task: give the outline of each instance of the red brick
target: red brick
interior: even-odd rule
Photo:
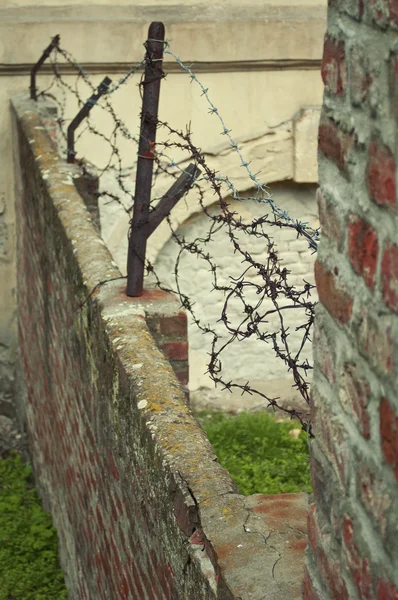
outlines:
[[[354,134],[345,132],[339,128],[333,120],[323,117],[320,123],[318,140],[319,144],[319,150],[327,157],[337,164],[340,169],[346,175],[348,175],[348,158],[355,144]]]
[[[386,207],[396,207],[396,168],[394,156],[389,148],[378,141],[374,140],[369,145],[368,155],[367,176],[367,183],[370,196],[378,205]]]
[[[309,544],[314,554],[315,553],[319,542],[321,537],[321,532],[318,526],[318,523],[316,518],[317,510],[317,505],[313,502],[309,505],[308,514],[308,538]]]
[[[357,471],[357,485],[362,503],[366,510],[373,520],[378,526],[381,536],[384,537],[386,532],[388,511],[391,505],[391,498],[386,490],[385,485],[376,472],[371,470],[366,465],[361,465]]]
[[[345,364],[344,371],[340,380],[340,389],[339,391],[340,401],[345,411],[352,415],[360,430],[365,439],[370,439],[370,421],[367,409],[370,393],[368,382],[363,379],[358,372],[356,366],[352,364]]]
[[[328,7],[332,8],[341,12],[345,12],[355,19],[360,20],[364,13],[364,0],[328,0]]]
[[[177,378],[182,385],[188,385],[189,379],[189,369],[187,368],[180,371],[175,371],[175,374]]]
[[[387,306],[388,306],[396,312],[398,312],[398,246],[389,243],[385,245],[383,254],[381,271],[383,295],[384,300]]]
[[[398,4],[397,0],[369,0],[368,4],[370,12],[374,22],[379,26],[384,28],[390,26],[394,27],[398,27]]]
[[[350,62],[350,87],[351,101],[354,106],[361,106],[361,104],[365,102],[369,95],[369,92],[373,83],[374,79],[369,70],[367,51],[362,48],[355,48],[351,51]]]
[[[389,80],[390,86],[389,93],[391,105],[392,115],[398,123],[398,55],[391,55],[389,67]]]
[[[373,21],[377,24],[382,27],[386,27],[388,23],[388,0],[368,0],[368,9]]]
[[[122,576],[121,580],[118,586],[118,595],[121,600],[129,600],[129,586],[127,580],[125,576]]]
[[[377,600],[398,600],[398,588],[394,586],[394,584],[390,582],[386,582],[385,580],[379,580],[377,587]]]
[[[398,4],[397,0],[389,0],[388,2],[389,14],[390,24],[396,27],[398,27]]]
[[[112,496],[109,496],[109,502],[111,509],[110,513],[113,520],[115,523],[118,519],[118,515],[115,504],[113,500]]]
[[[123,504],[120,499],[116,494],[115,496],[115,500],[116,504],[120,517],[122,517],[124,513],[123,506]]]
[[[120,476],[119,471],[114,461],[114,459],[112,451],[108,451],[108,465],[113,477],[116,481],[120,481]]]
[[[344,94],[347,83],[347,73],[344,41],[338,41],[328,36],[325,39],[321,72],[323,81],[327,89],[334,94],[341,96]]]
[[[391,375],[394,369],[393,356],[393,349],[391,327],[392,327],[391,320],[389,316],[372,315],[364,308],[362,315],[358,331],[358,346],[359,350],[380,373]]]
[[[307,569],[306,568],[303,583],[303,600],[322,600],[322,596],[316,591],[314,587]]]
[[[349,457],[349,453],[348,438],[347,433],[342,425],[331,419],[324,413],[323,416],[323,426],[321,430],[321,434],[324,438],[329,454],[330,461],[332,463],[341,483],[343,489],[346,488],[348,479]]]
[[[337,559],[333,559],[330,554],[322,550],[318,555],[317,560],[317,564],[321,574],[322,580],[331,593],[331,597],[341,600],[349,600],[348,592],[345,584],[341,576],[341,567],[340,563]]]
[[[341,219],[338,208],[329,200],[325,197],[320,188],[317,191],[317,200],[321,231],[323,235],[334,241],[337,245],[338,249],[341,249],[342,243],[342,226]]]
[[[165,354],[169,359],[178,360],[188,360],[188,342],[184,341],[179,341],[175,342],[166,342],[161,345],[161,348]]]
[[[379,248],[377,232],[365,221],[359,217],[351,215],[348,227],[348,253],[350,261],[355,271],[363,277],[367,286],[372,289],[374,288],[375,276]]]
[[[319,367],[326,378],[332,383],[336,380],[336,374],[335,369],[336,359],[331,337],[324,326],[319,320],[315,320],[314,327],[314,358],[316,363]]]
[[[101,511],[99,504],[96,508],[96,513],[99,526],[101,530],[105,530],[105,527]]]
[[[349,459],[349,454],[348,435],[342,423],[335,419],[331,419],[329,413],[326,399],[317,390],[315,394],[312,390],[312,400],[316,413],[316,418],[314,424],[314,430],[317,442],[333,468],[338,478],[341,488],[345,489],[348,479]]]
[[[380,404],[380,431],[382,450],[387,463],[393,470],[396,478],[398,481],[398,417],[396,413],[389,402],[386,398],[382,398]]]
[[[331,494],[332,492],[330,483],[333,477],[331,464],[327,464],[325,460],[321,463],[317,458],[314,457],[315,442],[312,446],[313,453],[311,457],[310,466],[312,488],[312,492],[318,506],[326,512],[328,512],[328,507],[330,506]],[[313,430],[316,436],[317,434],[316,424],[313,423],[314,426]],[[317,448],[316,453],[318,458],[319,458],[321,450]]]
[[[343,516],[343,529],[344,552],[346,564],[350,571],[352,579],[356,586],[361,599],[371,600],[373,597],[373,579],[370,566],[369,558],[361,556],[358,546],[354,541],[354,525],[352,519],[347,516]]]
[[[187,334],[187,317],[185,313],[181,312],[176,316],[170,317],[161,317],[159,320],[159,325],[161,335],[186,338]]]
[[[143,582],[141,578],[141,573],[138,569],[136,563],[134,559],[129,560],[129,569],[133,576],[133,580],[135,587],[137,590],[139,594],[138,598],[145,598],[145,593],[143,587]]]
[[[352,312],[353,299],[338,286],[335,275],[327,270],[318,260],[315,263],[315,276],[318,294],[321,302],[335,319],[337,321],[342,324],[346,324],[350,319]]]

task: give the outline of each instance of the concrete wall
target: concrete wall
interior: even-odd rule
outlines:
[[[307,149],[300,148],[300,156],[310,155],[309,162],[300,166],[293,161],[293,134],[286,134],[284,123],[290,123],[303,106],[320,105],[322,88],[319,73],[322,39],[325,26],[325,1],[297,0],[281,7],[279,2],[254,2],[243,8],[237,3],[229,1],[210,6],[206,3],[185,3],[182,7],[165,0],[155,5],[105,2],[68,3],[42,2],[3,2],[0,7],[0,176],[0,278],[3,283],[0,290],[0,371],[1,389],[9,390],[12,385],[16,337],[15,320],[15,225],[13,172],[11,166],[11,140],[9,99],[16,91],[28,89],[30,70],[53,35],[59,32],[63,46],[72,51],[82,65],[100,81],[104,75],[110,75],[116,80],[141,58],[149,22],[155,19],[164,21],[175,52],[188,63],[195,61],[197,70],[238,140],[250,144],[251,140],[263,136],[266,142],[271,135],[279,139],[277,153],[284,158],[274,162],[275,148],[265,149],[260,157],[265,167],[264,179],[268,182],[292,178],[302,182],[314,182],[314,132]],[[176,65],[169,61],[165,68],[171,73],[162,88],[161,118],[183,126],[190,120],[197,137],[197,143],[209,152],[222,150],[218,133],[207,117],[206,109],[191,88],[186,89],[186,80]],[[134,131],[138,121],[139,106],[135,82],[121,90],[118,105]],[[80,154],[101,161],[105,152],[97,143],[93,145],[89,137],[77,148]],[[41,90],[49,82],[48,68],[44,67],[38,79]],[[67,105],[67,117],[76,113],[76,105]],[[166,240],[160,236],[155,251],[159,250]]]
[[[37,105],[24,96],[14,99],[18,232],[18,284],[19,332],[24,393],[21,416],[29,437],[30,451],[40,492],[58,530],[61,561],[71,599],[125,600],[214,600],[295,600],[301,597],[307,500],[306,494],[240,496],[226,471],[221,468],[205,435],[187,405],[184,393],[166,357],[177,345],[184,348],[185,321],[174,298],[157,290],[147,292],[139,299],[127,298],[121,276],[73,185],[75,170],[60,160],[37,112]],[[163,352],[157,347],[150,328]]]
[[[319,136],[320,193],[319,202],[322,236],[315,271],[320,301],[315,320],[315,368],[312,392],[315,440],[312,444],[312,475],[315,501],[310,505],[308,569],[304,597],[308,599],[398,599],[398,346],[398,270],[398,234],[396,177],[398,156],[398,94],[397,2],[342,2],[333,0],[329,4],[328,26],[322,69],[325,85],[325,94]]]

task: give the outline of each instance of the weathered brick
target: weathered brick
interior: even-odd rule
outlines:
[[[367,408],[370,395],[370,390],[368,382],[361,376],[357,369],[356,365],[352,364],[345,364],[343,373],[340,379],[340,384],[339,395],[341,404],[346,412],[353,417],[365,439],[370,439],[370,421]]]
[[[392,334],[391,332],[392,324],[390,316],[382,316],[370,313],[367,309],[363,309],[357,337],[359,350],[369,361],[374,368],[382,374],[391,375],[394,370],[393,349]]]
[[[335,275],[329,271],[317,260],[315,263],[315,276],[319,298],[322,303],[330,313],[340,324],[347,324],[351,317],[353,301],[346,291],[340,288]]]
[[[367,175],[367,183],[370,196],[378,205],[393,208],[396,206],[396,167],[394,157],[390,149],[378,140],[372,140],[369,146],[368,154]]]
[[[186,368],[180,371],[175,371],[176,376],[180,383],[185,386],[188,384],[189,380],[189,372],[188,368]]]
[[[323,81],[327,89],[332,93],[341,96],[344,94],[347,82],[347,72],[344,41],[334,39],[328,36],[326,36],[324,47],[321,72]]]
[[[332,9],[334,9],[347,14],[356,19],[359,20],[361,19],[364,13],[364,0],[328,0],[328,6]]]
[[[309,544],[314,554],[315,553],[320,542],[321,536],[321,531],[318,525],[317,518],[316,519],[317,508],[316,504],[313,502],[309,504],[308,513],[308,538]]]
[[[374,23],[383,28],[392,27],[398,27],[398,7],[397,0],[368,0],[368,8],[372,19]]]
[[[389,74],[390,96],[390,100],[392,116],[394,117],[396,122],[398,122],[398,55],[393,53],[390,57],[389,66]]]
[[[363,277],[366,285],[372,289],[374,288],[376,268],[379,248],[377,231],[372,227],[363,219],[355,215],[351,215],[348,225],[348,253],[350,261],[355,271]]]
[[[336,164],[346,177],[348,174],[348,160],[355,145],[355,138],[353,132],[346,132],[337,125],[333,120],[323,116],[321,119],[319,130],[319,150]]]
[[[342,218],[339,210],[336,205],[333,204],[322,191],[319,187],[317,193],[317,200],[320,224],[322,234],[332,240],[337,244],[337,248],[341,251],[342,243]]]
[[[323,452],[324,456],[326,456],[336,475],[336,481],[340,482],[341,489],[345,489],[348,481],[349,471],[349,453],[348,434],[344,426],[336,417],[330,419],[326,398],[317,391],[311,395],[316,413],[314,424],[314,431],[317,441]]]
[[[165,354],[169,359],[183,361],[188,360],[188,343],[185,341],[179,341],[175,342],[166,342],[160,345],[161,348]]]
[[[318,568],[320,572],[320,576],[326,588],[330,590],[333,598],[338,598],[342,600],[349,600],[349,598],[346,586],[341,576],[341,570],[339,562],[335,557],[337,553],[331,553],[331,537],[330,532],[323,530],[319,527],[317,515],[318,511],[315,503],[311,503],[309,507],[308,527],[309,541],[313,554],[316,559]]]
[[[398,588],[391,582],[380,579],[377,585],[377,600],[398,600]]]
[[[380,433],[382,450],[387,464],[393,469],[395,477],[398,481],[398,415],[386,398],[382,398],[380,402]]]
[[[357,48],[353,48],[350,55],[350,87],[351,101],[354,106],[360,106],[367,100],[374,78],[370,71],[368,57],[366,51],[361,47]]]
[[[360,598],[366,600],[371,600],[373,597],[374,584],[369,557],[362,556],[357,545],[354,540],[354,521],[346,514],[343,518],[342,528],[343,536],[343,547],[347,566],[350,570],[351,576],[356,587]]]
[[[160,333],[165,336],[181,337],[186,338],[187,334],[187,317],[186,313],[180,312],[177,316],[169,317],[160,317],[159,319]]]
[[[385,245],[383,252],[381,272],[382,282],[383,297],[386,304],[388,306],[396,312],[398,312],[398,246],[390,243]]]
[[[332,343],[332,339],[326,327],[318,320],[316,320],[314,326],[314,356],[315,364],[317,364],[326,378],[332,383],[336,380],[336,371],[335,373],[336,358]]]
[[[378,415],[379,390],[386,394],[395,387],[397,346],[394,334],[398,310],[398,244],[396,240],[396,181],[397,145],[394,136],[398,121],[398,54],[391,29],[398,28],[398,0],[328,0],[328,28],[325,45],[327,59],[323,75],[326,91],[319,133],[320,173],[318,204],[322,236],[320,257],[314,268],[320,302],[342,327],[339,331],[321,308],[316,312],[314,338],[314,376],[311,390],[313,430],[311,472],[315,505],[327,522],[326,528],[310,514],[309,527],[308,575],[305,584],[311,598],[311,583],[324,585],[326,598],[397,599],[398,593],[391,580],[395,567],[395,524],[396,486],[391,475],[398,481],[398,411],[394,396],[382,398]],[[368,536],[369,525],[379,543],[373,544]],[[384,224],[390,211],[389,228]]]
[[[333,492],[332,486],[330,484],[333,477],[331,462],[326,459],[322,450],[316,440],[313,440],[311,447],[312,452],[310,466],[313,495],[319,507],[329,519],[330,517],[330,505],[332,504]],[[314,425],[313,430],[316,437],[317,437],[317,428],[315,422]]]
[[[366,510],[378,527],[382,538],[385,536],[387,525],[387,516],[392,503],[390,495],[387,492],[385,485],[380,476],[374,469],[370,469],[365,464],[360,465],[356,475],[357,479],[357,487],[362,503]]]
[[[316,590],[314,586],[310,576],[307,569],[306,570],[304,575],[303,586],[303,596],[302,596],[304,600],[323,600],[321,595]]]

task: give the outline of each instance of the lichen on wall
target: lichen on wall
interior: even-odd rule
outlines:
[[[170,294],[150,289],[140,298],[127,298],[123,279],[73,184],[72,170],[58,157],[38,115],[36,105],[22,96],[14,99],[13,106],[20,145],[18,165],[25,193],[19,197],[18,223],[19,307],[19,328],[22,374],[25,391],[25,418],[36,479],[46,507],[50,511],[59,536],[60,554],[70,596],[75,600],[98,598],[152,599],[154,590],[159,598],[223,600],[291,600],[300,598],[307,498],[305,494],[284,495],[275,506],[266,496],[241,497],[227,472],[218,464],[214,451],[192,413],[174,371],[152,336],[165,335],[173,326],[180,332],[182,320]],[[280,570],[274,568],[282,562],[288,567]],[[272,545],[263,544],[272,534]]]

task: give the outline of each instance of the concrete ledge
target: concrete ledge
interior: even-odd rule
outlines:
[[[146,39],[149,23],[154,20],[164,22],[166,27],[166,37],[172,41],[174,52],[184,60],[207,62],[283,60],[320,60],[322,55],[322,42],[326,24],[326,7],[316,6],[271,6],[229,3],[224,6],[204,4],[186,6],[172,5],[162,7],[153,5],[135,6],[112,5],[80,5],[57,7],[43,6],[0,9],[0,63],[7,65],[36,62],[50,37],[59,33],[63,47],[71,48],[81,63],[97,63],[125,61],[127,56],[132,63],[141,61],[143,52],[142,43]]]
[[[161,588],[163,595],[174,599],[294,600],[300,598],[304,557],[307,496],[302,494],[242,497],[226,472],[219,464],[212,448],[185,401],[185,395],[171,367],[151,336],[148,323],[156,334],[153,320],[160,315],[172,316],[164,303],[173,305],[173,299],[151,292],[141,299],[126,298],[121,281],[106,281],[120,276],[73,185],[70,168],[60,160],[38,114],[36,104],[21,96],[12,100],[19,136],[20,175],[24,191],[18,199],[19,325],[22,360],[27,397],[27,423],[31,454],[40,488],[59,533],[61,554],[71,598],[113,598],[118,593],[123,598],[148,598],[151,587]]]

